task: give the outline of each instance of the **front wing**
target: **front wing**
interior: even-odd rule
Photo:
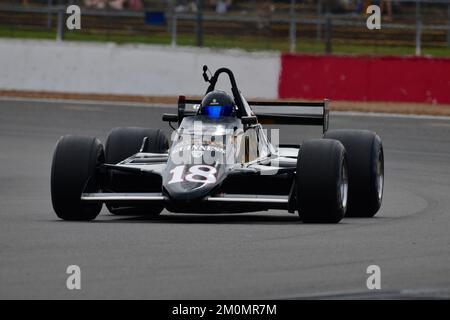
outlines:
[[[154,203],[162,204],[172,212],[201,212],[201,208],[209,212],[219,211],[228,212],[244,212],[257,210],[282,209],[292,210],[292,196],[294,168],[290,167],[277,167],[255,163],[242,168],[237,168],[230,173],[220,190],[193,203],[184,203],[181,211],[173,200],[161,191],[161,180],[155,186],[155,190],[139,190],[139,179],[144,179],[150,175],[161,179],[162,174],[168,155],[164,154],[139,153],[117,164],[105,164],[100,167],[96,176],[89,180],[81,196],[81,201],[101,202],[118,206],[130,206]],[[111,187],[108,179],[113,174],[127,183],[116,183],[120,188]],[[102,180],[101,192],[89,192],[99,188],[92,186]],[[281,161],[290,159],[279,157]]]

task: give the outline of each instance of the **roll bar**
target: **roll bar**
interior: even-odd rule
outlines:
[[[220,75],[223,73],[227,74],[229,78],[231,84],[231,88],[234,100],[238,108],[239,112],[239,117],[248,116],[239,90],[233,73],[230,69],[223,67],[216,70],[213,76],[209,79],[207,72],[209,71],[207,66],[205,64],[203,67],[203,77],[205,81],[210,83],[206,92],[206,94],[210,93],[210,92],[214,91],[217,82]]]

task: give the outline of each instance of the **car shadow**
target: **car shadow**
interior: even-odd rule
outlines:
[[[299,218],[297,214],[281,214],[277,215],[273,214],[250,214],[246,213],[242,214],[171,214],[173,213],[164,214],[154,217],[150,216],[114,215],[106,213],[89,222],[90,223],[128,223],[177,224],[250,224],[281,225],[304,224]],[[367,221],[391,221],[392,217],[380,217],[376,216],[372,218],[355,218],[349,217],[345,218],[338,223],[340,225],[365,225]],[[335,223],[312,223],[304,225],[335,225]],[[57,219],[51,220],[53,221],[64,223],[68,221]]]
[[[107,219],[97,219],[92,222],[97,223],[155,223],[168,224],[166,223],[181,224],[273,224],[277,225],[284,224],[292,224],[301,223],[301,222],[296,214],[288,215],[275,215],[239,214],[164,214],[156,217],[144,216],[116,216],[106,215]]]

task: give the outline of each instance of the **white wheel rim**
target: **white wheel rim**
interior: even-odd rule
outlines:
[[[380,200],[381,201],[383,193],[384,179],[383,160],[383,155],[381,151],[380,153],[377,162],[376,169],[376,173],[377,177],[376,180],[377,186],[377,190],[378,200]]]
[[[347,168],[345,164],[345,162],[344,161],[341,167],[341,176],[340,189],[339,187],[341,205],[344,210],[347,206],[348,194],[348,177]]]

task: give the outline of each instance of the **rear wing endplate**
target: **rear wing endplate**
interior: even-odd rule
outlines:
[[[184,117],[191,116],[195,116],[197,113],[201,103],[201,100],[195,99],[188,99],[187,100],[185,96],[179,96],[178,103],[178,113],[179,123],[182,123],[181,122]]]

